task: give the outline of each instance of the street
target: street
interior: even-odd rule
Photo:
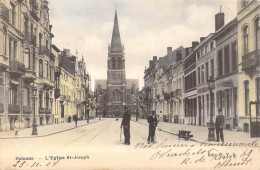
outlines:
[[[127,167],[131,169],[138,167],[138,169],[155,167],[160,168],[161,164],[174,169],[187,164],[187,158],[192,159],[191,155],[191,151],[194,151],[193,155],[196,157],[196,162],[202,155],[207,156],[202,152],[202,148],[207,155],[211,152],[213,154],[211,147],[201,147],[201,143],[190,141],[186,141],[182,139],[178,140],[177,136],[161,131],[156,130],[156,137],[157,143],[147,145],[148,126],[131,120],[131,141],[130,139],[131,145],[123,145],[124,138],[123,131],[120,143],[120,130],[121,118],[117,122],[115,118],[111,118],[91,124],[48,136],[44,137],[32,138],[2,139],[0,141],[1,150],[0,155],[0,165],[6,165],[2,169],[9,168],[17,168],[28,169],[29,167],[35,169],[55,169],[64,168],[91,169],[99,167],[100,168],[111,168],[116,169],[123,166]],[[232,147],[225,147],[225,152],[229,152],[237,155],[244,151],[242,147],[241,149],[236,148],[237,152],[232,151]],[[259,146],[256,151],[251,154],[259,154]],[[212,167],[216,166],[218,162],[213,162]],[[198,166],[201,164],[195,163],[191,166]],[[252,167],[257,166],[250,161]],[[4,153],[9,153],[7,158]],[[30,158],[34,160],[25,160]],[[254,159],[258,156],[254,155]],[[189,160],[189,164],[193,162]]]

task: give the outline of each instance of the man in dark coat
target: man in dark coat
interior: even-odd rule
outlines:
[[[78,116],[75,114],[74,117],[75,115],[74,119],[75,123],[75,127],[77,127]]]
[[[221,141],[224,142],[223,130],[224,120],[224,116],[222,114],[222,109],[218,109],[219,114],[217,115],[215,123],[216,131],[217,138],[217,142],[219,142],[219,133],[220,135]]]
[[[149,127],[149,131],[148,140],[147,138],[148,143],[153,142],[154,142],[155,131],[157,124],[157,119],[155,113],[155,111],[152,111],[152,113],[148,118]]]
[[[137,109],[136,111],[136,121],[138,121],[139,115],[139,113]]]
[[[121,125],[121,129],[123,126],[124,132],[125,140],[124,144],[130,145],[130,124],[131,116],[130,112],[129,112],[127,107],[125,107],[124,110],[125,110],[122,121]]]

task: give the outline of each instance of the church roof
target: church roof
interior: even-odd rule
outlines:
[[[106,89],[107,87],[107,80],[105,79],[96,79],[95,82],[95,90],[99,84],[100,86],[101,84],[101,89]]]
[[[126,89],[127,87],[127,89],[131,89],[133,84],[137,85],[136,86],[137,89],[139,86],[138,79],[126,79],[127,85]]]
[[[117,14],[117,11],[115,11],[114,24],[112,36],[111,45],[111,51],[114,52],[121,52],[122,50],[122,48],[119,29]]]

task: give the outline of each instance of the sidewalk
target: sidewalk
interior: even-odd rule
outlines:
[[[59,133],[66,131],[71,130],[75,128],[75,123],[74,121],[70,123],[55,124],[51,125],[39,126],[37,126],[37,129],[38,135],[32,135],[32,127],[23,129],[20,129],[17,136],[13,135],[15,134],[15,130],[0,132],[0,139],[5,139],[24,138],[30,138],[39,137],[43,137]],[[90,119],[88,124],[87,121],[88,120],[82,120],[77,122],[77,126],[79,127],[94,123],[101,121],[104,119],[100,120],[97,118],[93,119]]]
[[[157,130],[167,132],[165,133],[170,133],[177,136],[179,132],[179,130],[184,130],[191,131],[191,134],[194,136],[190,140],[196,141],[201,143],[206,141],[207,143],[208,133],[208,127],[204,127],[191,125],[180,124],[161,122],[160,121],[157,127]],[[225,142],[252,142],[252,141],[257,139],[260,140],[260,138],[250,138],[250,133],[240,132],[233,131],[229,130],[225,130],[223,131],[224,135],[224,138]],[[139,119],[137,123],[140,123],[145,125],[148,126],[148,123],[146,119]],[[132,119],[132,121],[135,121],[135,119]],[[216,133],[215,136],[216,138]]]

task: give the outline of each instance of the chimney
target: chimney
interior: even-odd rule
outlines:
[[[219,13],[215,15],[215,31],[217,31],[223,26],[224,26],[225,21],[225,17],[224,13],[221,12],[222,5],[221,7],[220,5],[220,12]]]
[[[207,37],[200,37],[200,42],[201,42]]]
[[[172,52],[172,47],[167,47],[167,55],[171,54],[169,53]]]
[[[192,44],[192,49],[193,49],[200,43],[197,41],[193,41]]]
[[[153,66],[153,60],[149,60],[149,68]]]
[[[153,60],[154,62],[157,61],[157,56],[153,56]]]

